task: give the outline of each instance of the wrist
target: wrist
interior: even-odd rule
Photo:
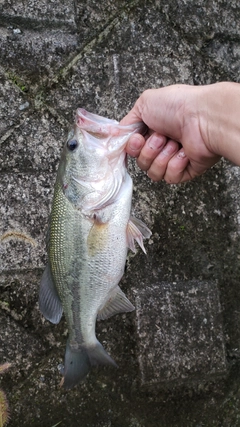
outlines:
[[[198,107],[199,125],[200,131],[204,142],[209,151],[216,154],[224,157],[239,165],[240,165],[240,84],[229,82],[218,83],[201,87],[201,90]]]

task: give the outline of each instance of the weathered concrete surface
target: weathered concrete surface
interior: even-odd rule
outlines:
[[[143,385],[171,385],[175,383],[196,382],[212,379],[217,376],[225,375],[227,367],[226,363],[225,346],[221,318],[221,310],[217,284],[212,282],[187,281],[186,282],[161,282],[149,285],[147,282],[141,290],[135,289],[136,296],[135,300],[136,310],[138,341],[138,357],[141,375],[141,381]]]
[[[239,169],[223,161],[203,176],[186,185],[168,186],[164,183],[153,184],[138,168],[133,160],[128,163],[134,182],[133,212],[150,226],[154,234],[146,245],[148,257],[139,252],[135,257],[129,256],[121,286],[136,306],[136,312],[119,316],[97,324],[98,337],[119,365],[119,370],[103,368],[93,370],[85,382],[69,393],[59,388],[67,332],[64,320],[57,327],[45,321],[38,311],[37,299],[39,282],[46,261],[45,238],[56,170],[62,146],[78,106],[120,120],[144,89],[176,83],[204,84],[222,80],[239,81],[240,47],[240,2],[191,0],[183,2],[178,0],[116,2],[80,1],[20,1],[2,0],[0,4],[0,115],[0,199],[0,364],[5,361],[12,362],[12,369],[0,379],[9,399],[11,414],[10,426],[52,426],[61,420],[62,425],[98,427],[115,426],[240,426],[240,326],[239,248],[240,216]]]

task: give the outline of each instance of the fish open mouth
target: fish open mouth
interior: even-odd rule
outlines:
[[[113,137],[122,136],[136,132],[144,135],[147,129],[146,125],[142,122],[140,122],[125,126],[119,125],[118,121],[106,118],[99,115],[87,112],[84,108],[78,108],[76,114],[76,124],[80,129],[92,134],[96,137],[99,138]]]

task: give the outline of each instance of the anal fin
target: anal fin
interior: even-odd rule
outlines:
[[[134,310],[135,308],[122,291],[118,285],[114,290],[112,290],[108,296],[108,299],[102,308],[99,310],[97,318],[99,320],[103,320],[108,318],[116,314],[126,312],[130,312]]]

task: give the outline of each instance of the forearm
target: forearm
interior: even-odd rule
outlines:
[[[201,94],[201,100],[199,104],[199,115],[200,129],[205,143],[209,150],[234,162],[235,164],[240,165],[240,84],[229,82],[224,82],[206,86],[204,86]]]

